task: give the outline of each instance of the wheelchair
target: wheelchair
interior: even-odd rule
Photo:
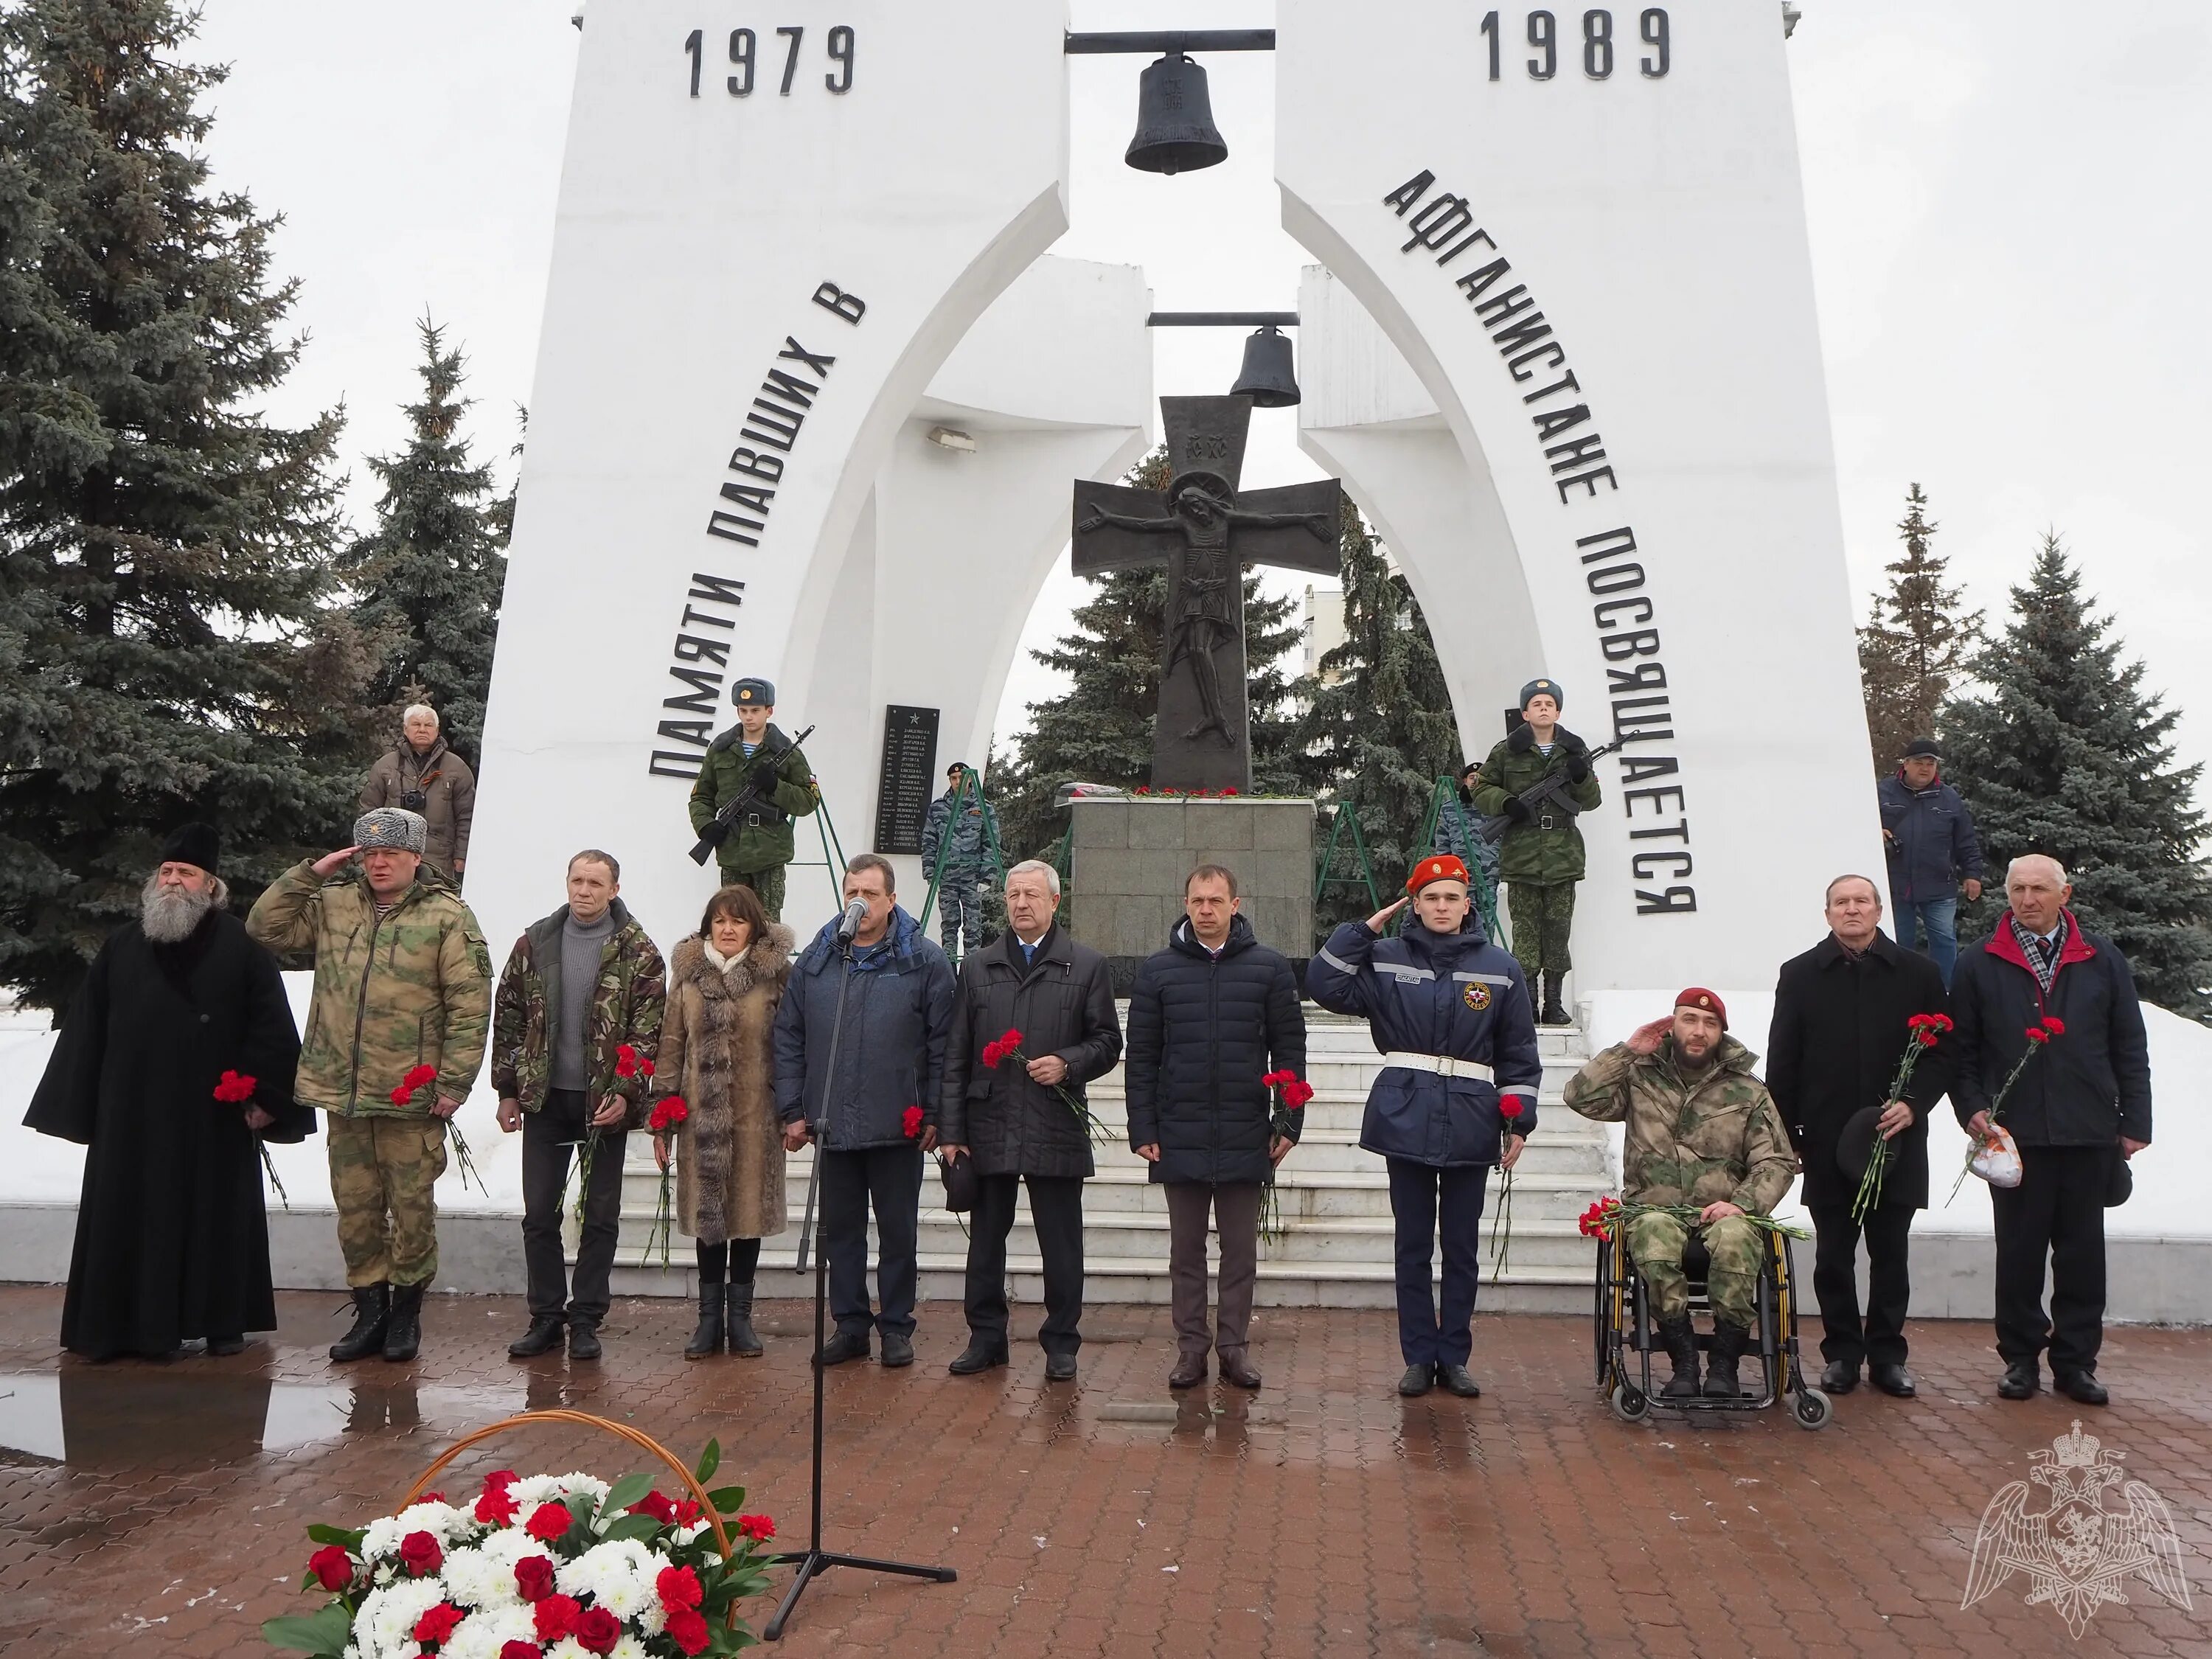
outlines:
[[[1762,1233],[1768,1246],[1756,1286],[1753,1340],[1741,1362],[1745,1368],[1758,1361],[1759,1382],[1755,1391],[1730,1397],[1662,1400],[1651,1376],[1655,1351],[1663,1358],[1648,1286],[1638,1271],[1622,1231],[1615,1228],[1613,1237],[1599,1238],[1596,1260],[1595,1333],[1596,1382],[1617,1417],[1627,1423],[1641,1422],[1656,1406],[1690,1413],[1763,1412],[1789,1395],[1794,1419],[1808,1431],[1821,1429],[1832,1419],[1833,1402],[1825,1392],[1808,1382],[1800,1362],[1794,1277],[1789,1237],[1771,1231]],[[1711,1309],[1705,1277],[1711,1263],[1702,1238],[1693,1232],[1685,1249],[1683,1267],[1689,1284],[1692,1328],[1699,1311]],[[1711,1332],[1699,1331],[1696,1339],[1701,1355],[1711,1349]]]

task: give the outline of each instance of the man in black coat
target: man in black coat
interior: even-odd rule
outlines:
[[[1955,1038],[1953,1109],[1971,1134],[1986,1137],[2002,1083],[2028,1049],[2027,1027],[2039,1024],[2049,1034],[1996,1115],[2018,1145],[2024,1172],[2017,1188],[1991,1188],[1996,1239],[1996,1345],[2008,1368],[1997,1391],[2004,1399],[2030,1399],[2039,1389],[2039,1355],[2048,1346],[2055,1389],[2083,1404],[2105,1405],[2108,1393],[2094,1376],[2106,1290],[2103,1212],[2112,1191],[2127,1179],[2124,1164],[2151,1143],[2150,1076],[2144,1020],[2129,966],[2111,939],[2083,932],[2067,905],[2073,890],[2057,860],[2039,854],[2014,859],[2006,875],[2008,908],[1989,939],[1960,957],[1952,981]],[[2048,1319],[2042,1297],[2047,1258],[2052,1295]]]
[[[206,1337],[209,1355],[237,1353],[248,1334],[276,1325],[257,1139],[295,1143],[313,1131],[313,1113],[292,1099],[299,1041],[276,961],[228,910],[216,830],[191,823],[172,836],[141,896],[141,917],[107,939],[70,1006],[25,1122],[29,1127],[88,1147],[61,1335],[64,1346],[88,1358],[168,1355],[189,1338]]]
[[[1817,1230],[1814,1284],[1824,1324],[1822,1388],[1834,1395],[1855,1389],[1863,1360],[1875,1386],[1895,1397],[1913,1397],[1904,1328],[1910,1297],[1908,1246],[1913,1213],[1929,1202],[1928,1119],[1948,1087],[1948,1042],[1923,1049],[1900,1099],[1888,1092],[1913,1031],[1907,1023],[1916,1014],[1948,1014],[1941,969],[1930,958],[1902,949],[1880,930],[1881,898],[1870,878],[1849,874],[1829,883],[1825,902],[1830,937],[1782,966],[1766,1054],[1765,1080],[1803,1168],[1803,1197]],[[1855,1220],[1860,1173],[1838,1161],[1847,1122],[1867,1110],[1880,1113],[1874,1127],[1891,1148],[1877,1202]],[[1862,1322],[1856,1260],[1863,1231],[1869,1258],[1869,1292]]]
[[[1186,918],[1174,927],[1168,947],[1146,959],[1131,992],[1126,1075],[1130,1146],[1151,1164],[1149,1178],[1165,1186],[1170,1226],[1171,1300],[1180,1354],[1169,1384],[1185,1389],[1204,1381],[1210,1340],[1225,1381],[1257,1389],[1262,1379],[1246,1355],[1263,1188],[1299,1135],[1299,1114],[1275,1112],[1267,1073],[1286,1071],[1304,1080],[1307,1036],[1295,976],[1283,955],[1261,944],[1240,910],[1235,873],[1222,866],[1195,869],[1185,883]],[[1210,1210],[1221,1238],[1218,1322],[1211,1339],[1207,1331],[1206,1240]]]
[[[1109,967],[1102,953],[1069,939],[1054,921],[1061,884],[1051,865],[1030,860],[1008,871],[1004,886],[1009,927],[1003,937],[967,956],[960,971],[938,1124],[939,1146],[948,1158],[972,1158],[977,1181],[966,1271],[965,1306],[971,1340],[948,1369],[959,1376],[1007,1364],[1009,1313],[1005,1288],[1006,1243],[1024,1179],[1042,1263],[1046,1316],[1038,1335],[1051,1382],[1075,1376],[1084,1285],[1082,1182],[1096,1172],[1085,1109],[1085,1085],[1112,1070],[1123,1047]],[[1000,1057],[999,1042],[1018,1030],[1020,1058]]]

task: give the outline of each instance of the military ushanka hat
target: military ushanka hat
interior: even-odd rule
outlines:
[[[379,848],[410,851],[421,855],[426,848],[428,826],[424,817],[403,808],[379,807],[360,817],[352,827],[353,843],[364,852]]]

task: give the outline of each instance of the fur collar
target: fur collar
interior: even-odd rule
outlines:
[[[696,933],[677,943],[671,955],[671,973],[676,985],[694,984],[707,994],[742,995],[760,981],[781,980],[788,975],[796,937],[791,929],[779,923],[771,923],[763,935],[754,939],[742,959],[725,972],[718,971],[706,956],[702,937]]]

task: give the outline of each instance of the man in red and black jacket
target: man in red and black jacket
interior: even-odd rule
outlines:
[[[2124,1160],[2143,1150],[2152,1139],[2150,1077],[2142,1011],[2128,964],[2111,939],[2083,932],[2066,904],[2073,891],[2062,866],[2046,856],[2015,858],[2006,874],[2008,908],[1990,939],[1960,958],[1952,989],[1954,1111],[1970,1133],[1983,1135],[2002,1083],[2029,1047],[2028,1028],[2052,1019],[2057,1026],[2004,1101],[1998,1121],[2019,1145],[2024,1172],[2018,1188],[1991,1188],[1996,1236],[1996,1328],[1997,1349],[2008,1369],[1997,1391],[2004,1399],[2027,1400],[2039,1389],[2039,1355],[2049,1347],[2055,1389],[2081,1403],[2105,1405],[2107,1391],[2094,1376],[2106,1291],[2103,1210]],[[2049,1318],[2041,1296],[2047,1257],[2053,1286]]]

